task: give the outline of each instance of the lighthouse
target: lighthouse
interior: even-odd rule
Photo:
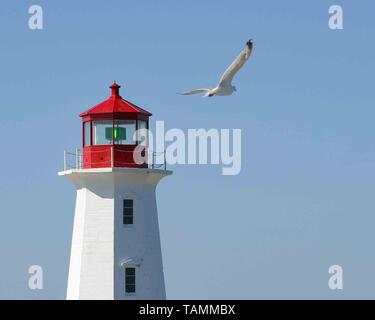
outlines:
[[[64,152],[64,171],[58,173],[73,183],[76,189],[76,201],[70,259],[67,293],[67,299],[120,299],[124,300],[145,299],[166,299],[155,189],[158,183],[162,178],[171,174],[166,168],[164,156],[150,154],[148,137],[149,119],[152,114],[121,97],[119,84],[114,83],[110,86],[111,94],[108,99],[81,114],[82,122],[82,148],[73,153]],[[137,158],[151,159],[140,163]],[[72,164],[68,158],[73,157]]]

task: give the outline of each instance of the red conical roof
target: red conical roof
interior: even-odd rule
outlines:
[[[127,113],[135,114],[139,113],[147,116],[151,116],[152,114],[145,110],[122,98],[119,93],[119,88],[122,87],[115,82],[110,86],[112,92],[111,96],[106,100],[84,112],[80,114],[80,118],[88,115],[101,114]]]

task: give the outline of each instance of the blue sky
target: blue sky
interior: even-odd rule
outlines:
[[[61,299],[65,297],[75,197],[74,187],[57,175],[63,164],[63,150],[80,147],[81,135],[79,113],[107,98],[112,80],[121,84],[123,97],[154,113],[152,120],[164,120],[167,128],[242,128],[242,172],[236,176],[222,176],[219,166],[173,166],[174,175],[163,180],[158,188],[158,204],[167,294],[169,299],[192,298],[244,299],[261,298],[375,298],[374,209],[373,192],[375,188],[374,115],[375,26],[373,1],[228,1],[220,3],[216,1],[5,1],[0,4],[0,37],[1,41],[0,70],[1,105],[0,132],[2,139],[0,194],[1,205],[0,242],[0,298]],[[243,47],[248,38],[254,38],[254,55],[233,82],[239,91],[230,97],[204,99],[178,96],[174,92],[215,84],[227,66]],[[29,291],[27,269],[33,263],[44,267],[44,291]],[[31,31],[28,27],[28,7],[37,3],[44,8],[44,31]],[[328,266],[340,264],[344,270],[344,291],[331,291],[328,287]],[[338,3],[344,8],[344,30],[333,31],[328,28],[328,7]]]

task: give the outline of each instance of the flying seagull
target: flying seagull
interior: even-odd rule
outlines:
[[[205,93],[204,97],[220,96],[224,96],[231,95],[235,91],[237,91],[235,86],[232,85],[232,81],[235,75],[241,68],[249,58],[251,54],[253,47],[253,43],[251,38],[246,44],[245,48],[226,70],[222,76],[219,83],[216,87],[210,88],[204,88],[196,89],[191,91],[180,93],[178,94],[185,95],[191,95],[201,93]]]

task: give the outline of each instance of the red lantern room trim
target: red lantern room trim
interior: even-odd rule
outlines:
[[[121,86],[114,82],[110,87],[111,91],[111,95],[108,99],[84,112],[79,115],[82,117],[83,149],[83,168],[95,168],[118,167],[143,168],[148,167],[147,163],[139,165],[134,162],[134,150],[141,141],[133,139],[133,133],[139,129],[149,129],[149,117],[153,114],[122,98],[119,91]],[[143,152],[148,152],[147,142],[148,136],[146,142]]]
[[[152,116],[152,114],[145,110],[122,98],[119,93],[121,86],[114,82],[110,87],[111,91],[111,95],[108,99],[86,111],[80,114],[80,117],[88,117],[101,114],[102,115],[110,116],[111,115],[118,114],[118,116],[125,116],[124,114],[129,114],[126,116],[134,115],[140,116],[141,115],[148,117]]]

